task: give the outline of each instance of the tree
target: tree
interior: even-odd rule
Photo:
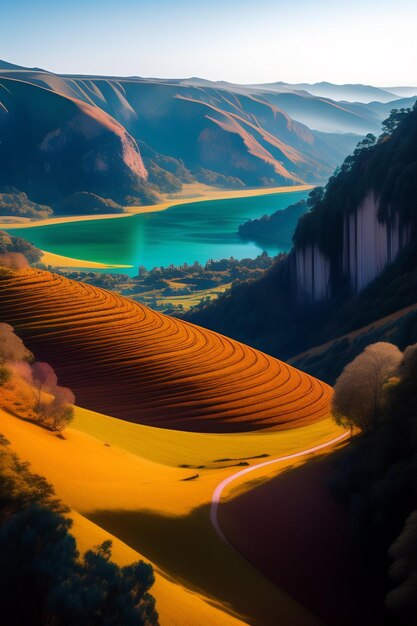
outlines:
[[[10,378],[11,377],[11,373],[9,369],[5,366],[2,364],[0,364],[0,387],[6,383]]]
[[[355,155],[359,154],[362,150],[366,149],[371,148],[375,145],[377,140],[376,136],[371,133],[369,133],[360,141],[359,141],[354,151]]]
[[[75,398],[73,392],[68,388],[59,386],[56,374],[54,370],[48,363],[40,362],[35,362],[32,366],[32,382],[37,394],[36,408],[35,409],[38,415],[38,420],[55,431],[61,432],[70,422],[73,418],[73,410],[72,406],[75,402]]]
[[[6,323],[0,323],[0,362],[11,361],[29,361],[33,360],[33,355],[25,346],[22,340],[16,335],[12,326]]]
[[[307,203],[308,208],[311,209],[321,202],[324,196],[325,191],[323,187],[319,186],[314,188],[310,191],[310,192],[308,196]]]
[[[54,396],[52,401],[47,407],[47,416],[51,429],[60,433],[68,426],[73,419],[74,415],[74,411],[73,406],[75,399],[73,392],[68,388],[57,386],[54,390]]]
[[[152,566],[141,561],[121,568],[111,560],[111,541],[107,541],[93,550],[88,550],[80,561],[74,537],[68,532],[73,522],[56,511],[34,503],[9,518],[0,528],[0,599],[3,619],[8,626],[42,626],[46,624],[57,626],[97,626],[104,624],[111,626],[150,626],[158,623],[154,599],[148,592],[154,581]]]
[[[382,127],[383,133],[387,135],[391,135],[398,127],[402,121],[407,115],[410,111],[410,109],[402,108],[400,109],[392,109],[388,118],[382,122]]]
[[[42,422],[44,415],[44,408],[42,400],[43,392],[52,390],[57,384],[57,377],[52,367],[48,363],[42,362],[35,362],[32,367],[32,383],[37,393],[37,401],[35,409],[39,416],[39,418]]]
[[[336,381],[332,405],[332,412],[336,423],[352,430],[358,428],[365,433],[374,428],[381,416],[385,393],[385,388],[388,382],[397,372],[402,359],[402,352],[392,344],[384,342],[379,342],[369,346],[349,364],[345,368]]]
[[[119,626],[150,626],[158,623],[155,600],[148,592],[154,581],[153,567],[141,560],[123,568],[111,561],[111,542],[107,541],[80,557],[74,537],[69,533],[72,523],[66,514],[70,511],[55,496],[52,486],[42,477],[31,472],[27,463],[21,462],[18,457],[9,450],[7,440],[0,435],[0,602],[2,623],[8,626]]]

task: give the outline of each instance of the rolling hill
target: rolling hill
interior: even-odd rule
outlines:
[[[6,272],[1,276],[0,313],[2,320],[12,324],[38,358],[53,364],[63,384],[72,388],[80,405],[132,421],[167,428],[208,432],[235,432],[296,427],[323,418],[328,412],[331,390],[325,384],[247,346],[185,322],[159,314],[131,300],[92,286],[71,281],[61,276],[38,270],[28,269],[18,272]]]

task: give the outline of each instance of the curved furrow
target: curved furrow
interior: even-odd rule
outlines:
[[[40,270],[28,269],[3,276],[0,283],[0,319],[13,325],[39,360],[45,360],[53,364],[63,385],[71,387],[76,394],[78,403],[91,409],[133,421],[168,428],[214,432],[237,432],[295,427],[320,419],[328,414],[331,392],[328,386],[282,362],[236,341],[186,322],[165,316],[120,295]]]

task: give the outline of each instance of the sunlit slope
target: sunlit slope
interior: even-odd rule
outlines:
[[[58,372],[61,382],[75,391],[78,403],[89,408],[135,422],[168,428],[209,432],[228,432],[295,427],[323,418],[328,412],[331,389],[323,383],[281,362],[242,344],[207,330],[153,311],[131,300],[95,287],[71,281],[61,276],[38,270],[29,269],[2,277],[0,293],[0,318],[12,324],[38,358],[52,363]]]
[[[12,449],[24,460],[30,462],[33,471],[45,476],[54,486],[58,494],[76,513],[74,530],[82,550],[98,543],[110,535],[115,539],[115,558],[122,564],[136,558],[135,551],[154,563],[161,575],[154,590],[161,616],[161,624],[211,625],[236,623],[231,615],[241,615],[242,621],[258,626],[314,626],[318,621],[220,540],[210,523],[210,503],[212,494],[218,483],[238,469],[235,460],[216,468],[213,464],[200,468],[214,452],[210,442],[206,451],[205,440],[217,439],[219,455],[226,453],[248,457],[262,449],[285,452],[297,449],[296,432],[300,434],[299,449],[307,442],[316,443],[327,441],[340,431],[329,419],[294,430],[254,434],[246,444],[242,434],[218,435],[162,430],[170,440],[172,452],[154,445],[153,439],[158,429],[125,422],[77,408],[74,426],[65,431],[65,439],[58,438],[50,432],[0,411],[0,432],[10,440]],[[192,461],[200,465],[197,479],[187,480],[196,470],[178,466]],[[88,425],[98,424],[105,438],[88,432]],[[249,465],[258,462],[249,458]],[[206,601],[218,608],[212,609]],[[77,427],[81,423],[84,433]],[[263,440],[258,446],[256,438]]]

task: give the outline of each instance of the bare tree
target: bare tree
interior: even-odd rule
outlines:
[[[53,368],[47,362],[35,362],[32,366],[32,385],[36,391],[37,397],[35,409],[39,417],[39,422],[44,422],[47,418],[46,408],[50,401],[45,401],[45,397],[47,393],[51,395],[54,389],[57,385],[57,377]]]
[[[35,389],[37,394],[36,409],[39,421],[54,430],[60,432],[68,425],[73,418],[73,406],[75,399],[73,392],[68,388],[59,386],[56,374],[54,370],[48,363],[42,362],[35,362],[32,366],[32,384]]]
[[[336,423],[350,429],[358,428],[365,432],[371,430],[375,425],[381,413],[387,383],[397,372],[402,359],[402,352],[392,344],[384,342],[379,342],[369,346],[349,364],[345,368],[336,381],[332,405],[332,412]]]

